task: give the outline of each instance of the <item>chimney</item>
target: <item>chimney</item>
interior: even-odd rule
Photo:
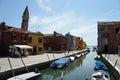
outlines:
[[[54,35],[55,37],[57,33],[55,32],[57,31],[54,31]]]

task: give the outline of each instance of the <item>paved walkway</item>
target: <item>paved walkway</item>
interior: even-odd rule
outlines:
[[[102,56],[106,58],[105,59],[109,61],[109,63],[113,66],[115,66],[115,68],[119,73],[120,75],[120,55],[119,57],[116,53],[115,55],[113,54],[105,54]]]
[[[69,54],[67,52],[65,53],[54,53],[54,55],[51,53],[46,53],[38,55],[31,55],[27,57],[22,58],[25,64],[27,65],[31,65],[39,63],[42,63],[48,61],[50,60],[48,59],[53,60],[54,60],[54,57],[56,59],[62,57],[66,56],[64,55],[69,55],[75,54],[81,51],[72,51],[70,52],[69,53]],[[0,58],[0,72],[5,72],[3,71],[11,70],[8,60],[8,58],[6,57],[2,58]],[[20,58],[10,58],[10,59],[13,69],[15,69],[19,67],[23,67],[24,66]],[[49,59],[48,57],[49,55]]]

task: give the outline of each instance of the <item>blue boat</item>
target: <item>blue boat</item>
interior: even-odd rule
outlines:
[[[71,61],[69,60],[71,59],[67,58],[63,57],[65,58],[60,58],[57,60],[51,63],[50,67],[55,68],[62,68],[69,62]]]
[[[95,62],[95,69],[97,70],[101,70],[99,69],[103,70],[107,70],[107,68],[105,64],[99,60]]]

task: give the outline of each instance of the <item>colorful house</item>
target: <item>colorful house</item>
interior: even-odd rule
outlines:
[[[18,46],[21,45],[27,46],[27,35],[28,31],[22,30],[24,29],[16,28],[11,26],[7,26],[5,23],[6,22],[2,22],[0,25],[1,29],[2,27],[1,31],[1,35],[2,33],[1,38],[1,44],[2,42],[1,47],[2,50],[1,51],[2,53],[0,55],[7,56],[7,55],[11,55],[15,54],[15,51],[19,51],[19,53],[21,53],[21,49],[23,49],[23,47]],[[29,49],[31,47],[26,47],[26,49]],[[16,47],[16,49],[13,49],[13,47]]]
[[[55,52],[53,51],[58,52],[59,52],[67,50],[67,40],[65,36],[61,34],[54,31],[53,34],[44,34],[44,48],[45,52]]]
[[[28,35],[28,42],[27,43],[28,45],[33,47],[33,51],[32,54],[39,54],[43,53],[43,34],[39,32],[34,33],[36,32],[29,32]]]
[[[76,46],[76,50],[81,50],[82,48],[82,42],[83,42],[81,38],[80,37],[76,37],[75,44],[76,42],[75,48]]]

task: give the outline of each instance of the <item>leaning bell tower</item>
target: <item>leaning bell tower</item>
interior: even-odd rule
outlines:
[[[22,21],[21,28],[25,30],[26,32],[28,29],[29,16],[28,6],[26,6],[25,10],[22,17]]]

